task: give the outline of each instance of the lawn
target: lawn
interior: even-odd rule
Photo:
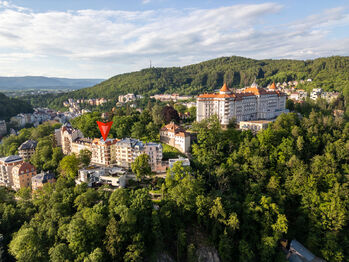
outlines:
[[[177,149],[176,148],[163,143],[162,142],[163,150],[163,160],[167,160],[172,158],[176,158],[180,156],[184,157],[186,156]]]

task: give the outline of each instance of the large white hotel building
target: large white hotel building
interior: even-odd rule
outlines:
[[[277,90],[274,83],[267,89],[259,87],[255,83],[248,87],[240,90],[236,92],[232,92],[225,83],[218,93],[210,94],[202,94],[197,97],[197,122],[210,117],[213,115],[217,115],[222,125],[224,126],[228,125],[231,119],[235,118],[237,122],[250,120],[271,119],[275,118],[283,113],[287,113],[286,104],[286,95],[283,93]]]

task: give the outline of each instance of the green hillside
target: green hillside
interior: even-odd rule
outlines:
[[[33,110],[32,106],[28,103],[24,101],[18,99],[12,98],[10,98],[1,93],[0,94],[0,120],[7,120],[11,117],[16,115],[20,113],[29,113],[33,112]]]
[[[175,93],[193,95],[206,91],[209,92],[219,88],[225,82],[231,87],[242,87],[252,83],[255,78],[258,84],[265,85],[273,81],[280,82],[312,78],[313,82],[307,84],[306,88],[321,87],[329,91],[334,90],[339,91],[343,90],[345,86],[349,86],[349,57],[341,57],[337,56],[312,60],[256,60],[247,58],[232,56],[234,57],[224,57],[215,59],[192,65],[181,67],[159,68],[150,68],[135,72],[117,75],[101,83],[89,88],[82,89],[52,98],[51,106],[61,106],[63,101],[69,97],[76,98],[95,98],[100,97],[111,98],[115,98],[119,95],[131,92],[138,94],[149,95],[160,93]]]

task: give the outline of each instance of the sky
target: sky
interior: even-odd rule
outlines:
[[[62,0],[58,1],[38,0],[22,0],[4,1],[0,0],[0,76],[14,76],[35,75],[78,78],[108,78],[117,74],[134,71],[149,67],[150,61],[154,67],[182,66],[224,56],[234,55],[259,59],[311,59],[319,57],[338,55],[349,56],[349,0],[292,0],[266,1],[190,0]]]

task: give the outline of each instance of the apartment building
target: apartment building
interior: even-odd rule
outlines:
[[[92,146],[93,140],[88,138],[79,138],[72,142],[71,153],[79,154],[81,150],[88,150],[92,152]]]
[[[177,125],[173,122],[169,123],[171,124],[166,125],[160,129],[160,141],[176,148],[180,151],[184,153],[188,153],[190,151],[190,147],[191,141],[190,134],[186,132],[183,128]]]
[[[118,141],[118,139],[111,139],[109,138],[104,141],[102,138],[96,138],[92,141],[91,148],[92,155],[91,158],[91,163],[94,164],[106,166],[116,163],[116,144]]]
[[[231,119],[235,118],[237,122],[250,120],[271,119],[275,118],[283,113],[287,113],[286,104],[286,95],[283,93],[275,89],[275,85],[271,85],[269,89],[258,87],[258,85],[254,83],[249,87],[239,90],[234,93],[224,84],[219,93],[211,94],[202,94],[197,97],[197,120],[198,122],[214,115],[218,116],[220,123],[224,126],[228,125]]]
[[[144,143],[136,139],[126,138],[121,140],[116,143],[116,161],[117,165],[128,168],[130,168],[135,159],[140,155],[144,153],[149,155],[150,159],[150,164],[152,169],[156,169],[157,165],[161,163],[162,157],[162,148],[161,144],[155,143]]]
[[[82,138],[83,136],[82,132],[80,130],[72,128],[71,125],[68,124],[64,125],[63,125],[60,130],[60,135],[56,135],[56,139],[57,138],[61,140],[56,143],[59,144],[62,146],[62,150],[65,155],[72,153],[72,143],[79,138]]]
[[[14,167],[23,163],[23,159],[18,155],[11,155],[11,156],[0,158],[0,185],[10,187],[13,185],[12,172],[13,167]]]
[[[12,168],[12,172],[13,186],[12,184],[13,189],[18,190],[22,188],[29,187],[31,186],[32,178],[32,177],[36,175],[36,170],[34,166],[27,162],[23,162],[22,164],[17,165]]]
[[[37,141],[33,140],[28,140],[23,143],[22,143],[18,149],[19,156],[23,158],[24,161],[29,161],[32,156],[35,152],[36,147],[37,145]]]

